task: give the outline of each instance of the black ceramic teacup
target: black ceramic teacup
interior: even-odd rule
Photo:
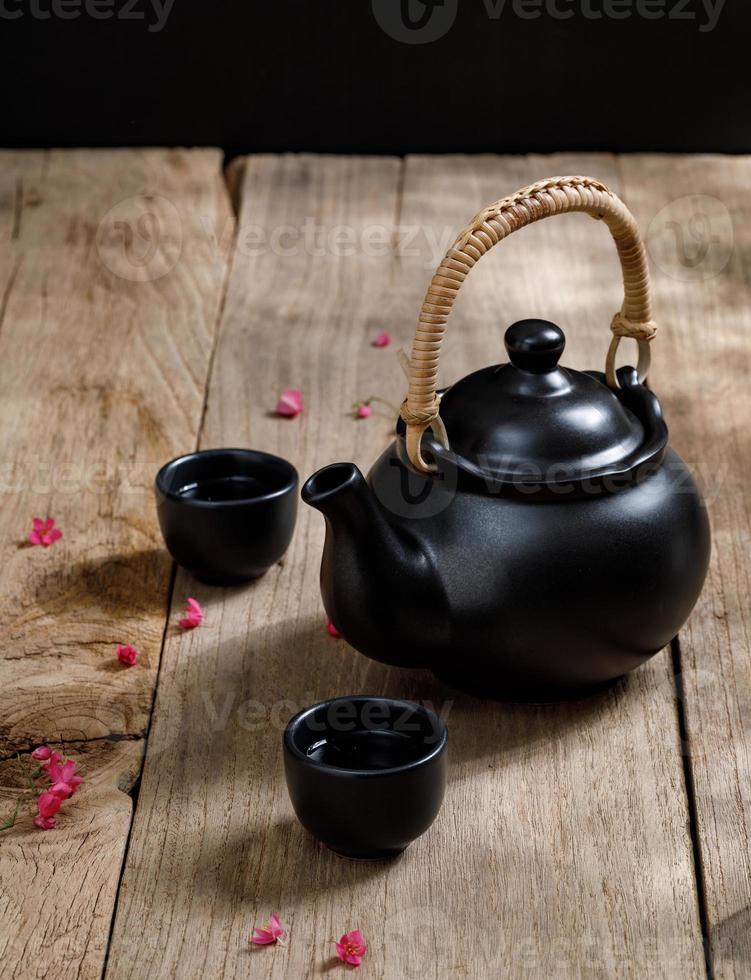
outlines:
[[[213,449],[181,456],[164,465],[156,475],[155,486],[158,518],[167,548],[175,560],[200,580],[212,584],[228,585],[257,578],[282,557],[290,543],[296,519],[298,475],[294,466],[284,459],[262,452],[245,449]]]
[[[328,847],[346,857],[375,859],[396,856],[431,826],[441,807],[446,786],[448,733],[445,724],[434,712],[414,702],[371,696],[348,696],[321,702],[302,711],[289,722],[283,737],[285,771],[288,790],[296,815],[305,828]]]

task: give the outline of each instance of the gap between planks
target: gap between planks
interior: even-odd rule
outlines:
[[[673,681],[675,693],[674,703],[679,736],[689,832],[691,840],[691,853],[697,908],[702,935],[705,969],[708,980],[713,980],[714,974],[711,951],[709,921],[704,877],[698,836],[699,832],[696,799],[693,772],[689,729],[686,723],[686,711],[685,692],[682,681],[682,663],[679,635],[671,641],[670,648]],[[627,206],[627,177],[621,165],[620,154],[615,154],[614,161]],[[642,236],[646,235],[646,229],[640,229]],[[650,275],[652,275],[652,268],[650,263]]]
[[[686,690],[683,681],[683,664],[680,643],[680,634],[671,641],[671,656],[676,696],[675,700],[683,765],[683,774],[687,808],[698,912],[704,948],[705,967],[708,980],[713,980],[715,973],[713,964],[705,878],[699,838],[697,800],[693,769],[689,727],[687,723]]]

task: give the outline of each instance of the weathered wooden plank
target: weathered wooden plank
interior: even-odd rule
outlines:
[[[373,903],[385,914],[384,881],[373,891],[350,889],[369,867],[339,862],[311,845],[292,817],[280,769],[280,731],[294,709],[334,691],[384,687],[388,671],[357,657],[326,634],[317,582],[323,531],[315,514],[302,512],[293,542],[284,562],[251,587],[220,590],[202,586],[180,571],[174,592],[176,606],[193,594],[206,606],[206,625],[190,634],[168,636],[136,820],[121,890],[108,968],[109,976],[230,976],[269,970],[280,976],[307,976],[332,952],[329,937],[352,916],[361,920]],[[392,352],[372,349],[367,341],[384,325],[378,302],[389,290],[393,264],[388,240],[396,217],[400,163],[391,159],[301,157],[254,157],[247,161],[236,249],[211,382],[202,446],[248,445],[279,453],[294,461],[303,475],[340,454],[365,463],[377,445],[385,445],[393,418],[379,408],[366,423],[353,421],[352,401],[375,393],[396,400],[402,388]],[[294,928],[294,959],[251,955],[246,942],[253,922],[280,908]],[[369,256],[359,247],[332,248],[325,239],[335,227],[346,228],[358,239],[372,227],[387,235],[379,255]],[[294,421],[271,416],[281,387],[302,387],[307,410]]]
[[[751,691],[751,519],[749,422],[751,415],[751,157],[679,157],[647,156],[621,159],[620,165],[630,202],[645,229],[652,258],[656,308],[662,330],[655,344],[654,384],[664,403],[674,445],[690,462],[705,486],[713,529],[713,555],[703,597],[680,638],[681,675],[705,894],[710,953],[717,978],[747,978],[751,972]]]
[[[317,583],[323,529],[319,516],[304,510],[284,564],[247,589],[211,590],[178,573],[174,603],[195,594],[208,609],[205,627],[168,639],[108,967],[109,976],[312,976],[330,969],[334,936],[360,926],[371,944],[366,973],[380,977],[702,976],[704,971],[670,659],[664,654],[603,696],[582,703],[548,707],[495,705],[457,696],[423,674],[392,671],[359,657],[325,633]],[[389,351],[374,351],[367,341],[383,327],[408,344],[422,293],[444,242],[488,201],[550,172],[592,172],[619,186],[613,159],[601,157],[409,159],[400,185],[399,164],[391,160],[295,157],[250,157],[244,177],[240,231],[210,390],[203,445],[251,445],[290,457],[304,475],[325,462],[350,458],[367,467],[385,442],[393,416],[353,422],[351,402],[374,393],[398,404],[405,384]],[[436,825],[395,863],[357,863],[338,858],[309,839],[295,821],[284,786],[279,739],[285,721],[296,708],[326,695],[373,690],[428,699],[449,713],[452,775],[446,802]],[[574,216],[528,229],[478,267],[457,305],[444,360],[445,382],[500,355],[503,328],[517,316],[548,315],[568,329],[574,363],[599,367],[607,344],[609,318],[620,302],[617,261],[604,229],[585,217]],[[344,225],[357,243],[351,256],[292,240],[307,220],[328,230]],[[249,951],[247,936],[274,909],[291,927],[289,947]],[[401,256],[363,247],[364,229],[393,229],[401,191]],[[302,386],[308,410],[293,422],[269,415],[281,386]]]
[[[132,818],[132,801],[130,795],[142,763],[144,740],[138,739],[115,742],[103,741],[66,743],[66,750],[85,777],[85,785],[59,815],[59,828],[44,833],[32,827],[31,809],[24,806],[13,829],[2,834],[0,846],[0,976],[26,978],[56,974],[92,978],[100,976],[105,956],[120,868]],[[0,764],[0,805],[3,818],[13,810],[18,791],[24,788],[22,772],[13,759]]]
[[[57,830],[42,834],[27,815],[0,842],[1,903],[9,912],[0,951],[4,975],[37,976],[52,968],[63,976],[97,976],[101,970],[131,813],[131,799],[117,788],[132,783],[143,745],[125,741],[110,745],[111,736],[144,736],[148,727],[166,614],[170,563],[160,544],[150,484],[158,464],[197,443],[209,365],[227,267],[227,250],[233,223],[218,151],[136,150],[8,153],[0,155],[0,273],[5,285],[0,332],[0,507],[0,759],[47,741],[86,746],[81,770],[86,782]],[[54,516],[65,536],[49,550],[25,546],[33,516]],[[133,642],[142,653],[138,668],[123,669],[115,658],[117,642]],[[13,771],[5,766],[1,775],[3,803],[13,797]]]

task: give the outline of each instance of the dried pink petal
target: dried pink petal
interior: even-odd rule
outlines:
[[[57,528],[55,528],[55,521],[52,517],[45,520],[38,518],[33,518],[32,524],[34,529],[28,534],[28,540],[35,545],[40,545],[46,548],[62,537],[62,532]]]
[[[68,787],[69,791],[67,795],[72,795],[83,781],[81,777],[75,774],[76,764],[73,760],[68,760],[61,766],[59,754],[53,752],[53,756],[46,768],[46,774],[53,785],[50,792],[56,792],[55,787],[64,785]]]
[[[62,802],[61,798],[56,794],[50,791],[46,791],[40,795],[37,801],[39,816],[46,818],[52,817],[57,813],[61,806]]]
[[[358,419],[362,419],[370,417],[372,413],[372,407],[367,403],[361,403],[357,409],[356,416]]]
[[[304,407],[302,395],[301,391],[297,389],[285,389],[282,393],[276,405],[276,413],[281,416],[288,417],[295,417],[303,411]]]
[[[272,912],[270,916],[269,927],[275,939],[278,939],[284,936],[285,928],[278,915]]]
[[[52,756],[52,750],[47,746],[40,746],[31,753],[32,758],[38,761],[48,761]]]
[[[339,941],[335,945],[337,955],[341,960],[349,965],[357,967],[361,964],[363,956],[367,950],[361,931],[358,929],[344,934]]]
[[[136,665],[139,655],[137,649],[133,646],[129,644],[119,644],[117,650],[117,655],[120,662],[128,666]]]
[[[186,608],[190,613],[203,618],[203,611],[199,601],[189,596],[186,601]]]
[[[66,799],[73,795],[74,789],[70,784],[64,781],[58,781],[50,787],[50,792],[58,796],[62,799]]]
[[[332,637],[337,638],[341,638],[341,634],[333,623],[328,619],[326,626],[327,631]]]
[[[53,752],[50,758],[49,763],[45,766],[46,774],[50,781],[54,783],[62,779],[62,774],[61,757],[59,753]]]
[[[45,817],[38,815],[34,819],[34,823],[38,828],[46,830],[52,829],[56,826],[57,822],[54,817]]]
[[[391,338],[388,332],[384,331],[380,331],[372,342],[372,346],[379,348],[387,347],[391,342]]]
[[[180,620],[179,624],[182,629],[192,629],[198,627],[203,622],[204,614],[200,604],[195,598],[188,598],[186,602],[186,616]]]
[[[273,944],[282,940],[285,934],[285,928],[279,917],[276,913],[271,913],[269,921],[265,927],[255,927],[250,939],[251,944],[260,945],[268,945]]]

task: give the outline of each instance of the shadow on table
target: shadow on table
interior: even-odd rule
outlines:
[[[737,976],[749,976],[751,972],[751,907],[747,906],[721,920],[710,932],[710,951],[715,970],[728,972],[728,965],[732,963],[735,968]]]
[[[281,739],[288,720],[298,711],[315,702],[340,695],[364,693],[426,702],[449,726],[450,779],[462,779],[473,770],[467,763],[482,762],[499,769],[521,751],[529,761],[571,733],[578,733],[623,710],[623,704],[638,696],[639,682],[629,677],[586,699],[558,704],[517,704],[481,700],[449,689],[427,671],[409,671],[378,664],[360,655],[342,640],[330,637],[319,619],[261,624],[206,649],[203,643],[183,681],[179,676],[175,682],[185,687],[182,698],[171,698],[171,708],[181,713],[171,724],[172,736],[201,742],[212,762],[185,773],[185,778],[220,785],[227,777],[222,761],[232,756],[255,784],[283,779]],[[174,655],[168,645],[164,658]]]
[[[62,609],[70,609],[73,602],[82,607],[97,605],[108,615],[136,614],[157,611],[165,611],[170,578],[171,558],[163,548],[153,548],[140,551],[75,562],[45,573],[35,583],[35,601],[50,614],[57,614]]]
[[[622,702],[638,696],[639,683],[632,674],[584,699],[553,704],[528,704],[483,700],[452,689],[426,670],[410,670],[386,666],[364,657],[342,640],[331,639],[318,621],[293,625],[282,623],[275,626],[267,640],[284,660],[284,670],[277,693],[298,701],[301,708],[320,699],[355,693],[376,694],[424,702],[443,718],[449,728],[451,757],[455,762],[498,755],[523,747],[532,751],[562,737],[570,730],[580,731],[596,719],[618,708]]]
[[[184,854],[197,854],[192,883],[193,893],[211,901],[212,906],[235,910],[239,907],[267,910],[290,909],[320,898],[327,893],[346,895],[369,882],[385,877],[405,862],[412,863],[413,873],[417,878],[424,870],[425,854],[421,842],[430,850],[429,835],[412,844],[398,857],[387,860],[353,860],[336,854],[307,833],[291,814],[287,814],[251,827],[238,827],[224,835],[201,833],[200,847],[191,845],[189,833],[184,835]],[[269,803],[269,813],[279,813],[280,806]],[[476,840],[475,851],[483,845]],[[482,864],[482,856],[476,855],[478,862]]]
[[[386,873],[395,861],[355,861],[336,855],[306,832],[294,817],[289,816],[245,828],[236,828],[230,834],[203,837],[193,879],[194,891],[231,908],[239,904],[271,909],[287,907],[328,891],[353,886]]]

